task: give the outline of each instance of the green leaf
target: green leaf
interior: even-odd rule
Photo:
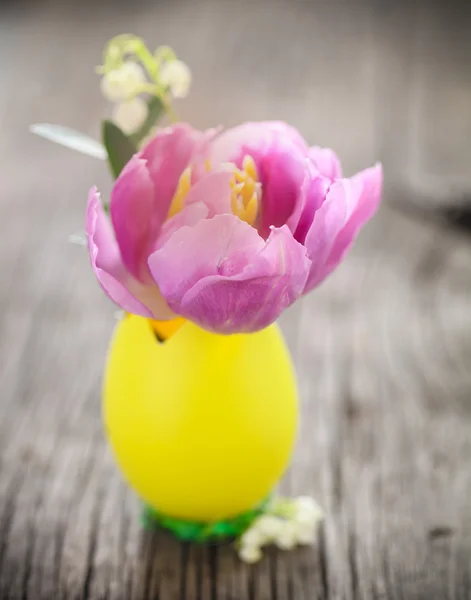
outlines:
[[[126,164],[137,151],[137,147],[129,137],[114,123],[108,120],[104,120],[102,124],[102,139],[108,154],[108,159],[111,170],[115,178],[117,178]]]
[[[130,137],[137,147],[141,141],[146,137],[164,112],[165,108],[160,98],[154,96],[149,99],[148,103],[148,115],[145,121],[139,130]]]
[[[30,125],[30,131],[33,133],[53,142],[101,160],[105,160],[107,156],[106,151],[102,144],[84,134],[64,126],[44,123]]]

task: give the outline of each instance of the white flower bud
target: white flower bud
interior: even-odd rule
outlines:
[[[162,67],[160,73],[160,82],[165,86],[169,87],[171,94],[176,98],[183,98],[187,96],[191,83],[192,78],[190,69],[183,61],[177,60],[172,60],[165,63]]]
[[[304,526],[299,525],[295,524],[296,534],[296,542],[300,545],[314,545],[315,534],[314,527]]]
[[[289,550],[293,549],[296,545],[297,541],[297,528],[292,522],[288,521],[284,521],[283,526],[281,530],[275,540],[276,545],[283,550]]]
[[[121,128],[123,132],[129,135],[137,131],[142,126],[146,119],[148,114],[148,107],[146,103],[143,99],[137,97],[132,100],[115,106],[112,117],[113,121]]]
[[[240,541],[243,546],[261,546],[264,542],[263,536],[259,530],[255,527],[253,525],[250,529],[246,530],[242,536]]]
[[[261,550],[259,546],[247,545],[242,545],[239,551],[239,556],[241,560],[247,563],[252,564],[258,562],[262,558],[262,554]]]
[[[294,520],[298,525],[304,524],[307,526],[314,526],[322,517],[322,511],[312,498],[304,496],[297,498],[294,502]]]
[[[273,541],[279,535],[282,530],[284,525],[283,520],[275,516],[271,515],[262,515],[254,522],[253,527],[258,531],[260,536],[264,542]]]
[[[103,76],[101,83],[101,91],[105,98],[112,102],[122,102],[128,99],[138,91],[140,85],[146,81],[143,70],[136,62],[128,61],[123,63],[121,67],[110,72]]]

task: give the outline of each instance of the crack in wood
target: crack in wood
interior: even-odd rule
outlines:
[[[16,500],[20,492],[24,479],[25,473],[19,472],[14,478],[11,483],[7,492],[5,506],[0,523],[0,531],[1,535],[0,540],[0,593],[2,593],[2,589],[1,585],[4,580],[3,573],[3,566],[5,558],[7,546],[16,506]]]
[[[276,552],[270,552],[265,559],[269,561],[269,568],[270,580],[271,594],[272,600],[278,600],[277,575],[277,568],[278,556]]]
[[[209,549],[209,564],[211,580],[211,600],[217,600],[218,592],[218,556],[219,550],[216,544],[212,544]]]
[[[180,568],[181,572],[180,585],[180,600],[186,600],[187,582],[187,577],[188,563],[190,554],[189,549],[189,543],[182,543],[182,546],[180,558]]]
[[[357,566],[357,555],[356,540],[355,535],[350,528],[347,535],[347,549],[348,563],[350,572],[351,582],[352,600],[357,600],[359,597],[359,578]]]
[[[320,579],[322,590],[322,600],[330,600],[329,577],[329,569],[328,554],[326,542],[326,526],[324,522],[319,525],[318,534],[318,551],[319,557]]]
[[[86,567],[83,586],[82,595],[83,600],[89,600],[91,587],[94,574],[94,562],[98,540],[100,518],[104,497],[104,490],[100,487],[97,492],[96,502],[90,516],[90,535],[88,548],[87,552]]]
[[[24,560],[24,572],[22,584],[22,600],[28,600],[29,595],[28,588],[31,576],[32,568],[33,567],[32,562],[34,554],[35,544],[36,541],[35,528],[34,524],[30,524],[28,535],[28,545],[26,553]]]
[[[56,598],[61,599],[61,573],[63,550],[65,535],[65,528],[63,523],[59,522],[56,528],[54,536],[55,540],[55,553],[54,564],[55,568],[54,570],[55,574],[54,578],[55,582],[54,586]]]

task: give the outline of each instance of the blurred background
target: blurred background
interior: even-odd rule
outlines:
[[[445,554],[435,557],[443,568],[427,570],[427,577],[465,573],[469,580],[471,461],[470,395],[471,317],[471,248],[467,234],[471,201],[471,2],[446,0],[100,0],[3,0],[0,5],[0,370],[0,540],[0,593],[3,580],[15,598],[50,598],[47,580],[56,556],[65,552],[57,575],[66,589],[80,589],[82,578],[90,585],[109,586],[103,563],[118,577],[133,578],[131,524],[127,560],[114,553],[115,522],[137,523],[137,505],[122,484],[104,443],[100,418],[99,387],[105,353],[114,323],[113,308],[96,285],[85,250],[67,243],[68,235],[83,228],[87,190],[96,183],[106,196],[112,182],[104,163],[34,137],[27,131],[31,123],[48,122],[69,126],[99,139],[100,121],[112,108],[101,96],[96,72],[106,40],[123,31],[142,36],[151,48],[169,43],[191,67],[195,81],[188,98],[175,104],[180,117],[199,128],[235,124],[247,120],[283,119],[297,127],[309,143],[335,148],[348,175],[381,160],[385,171],[384,203],[344,265],[321,287],[283,316],[282,325],[298,370],[304,409],[299,448],[284,489],[297,493],[313,493],[329,514],[326,539],[331,597],[345,597],[340,592],[355,551],[374,574],[385,566],[369,548],[379,536],[397,542],[386,559],[408,573],[428,551],[421,531],[437,531],[442,540],[454,526],[466,537],[467,561],[454,568]],[[94,561],[89,542],[101,530],[99,560],[91,584],[86,561]],[[407,580],[410,586],[428,586],[426,576]],[[33,595],[21,595],[25,580]],[[353,551],[347,544],[357,535]]]
[[[27,0],[3,0],[0,5],[1,15],[2,118],[16,127],[15,144],[37,150],[36,143],[27,138],[26,127],[31,121],[60,121],[97,135],[100,118],[108,109],[101,99],[93,67],[99,63],[104,42],[118,32],[128,31],[144,37],[151,46],[168,42],[193,68],[195,84],[190,98],[179,106],[181,117],[202,128],[219,122],[227,126],[248,119],[284,119],[297,126],[310,142],[335,147],[349,172],[381,159],[385,164],[388,186],[407,196],[396,201],[416,202],[427,208],[463,202],[470,194],[471,110],[471,51],[469,37],[471,10],[467,2],[423,0],[389,2],[382,0],[156,0],[147,2]],[[10,147],[11,161],[16,155]]]

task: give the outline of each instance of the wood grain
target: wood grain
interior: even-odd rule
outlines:
[[[469,53],[447,50],[447,36],[467,30],[463,22],[431,4],[397,3],[392,8],[375,1],[209,1],[79,4],[48,0],[28,6],[11,3],[0,8],[1,235],[0,244],[0,593],[1,600],[196,600],[467,599],[471,597],[471,380],[470,241],[450,229],[413,219],[395,210],[403,153],[418,152],[423,164],[436,168],[432,127],[439,110],[442,119],[434,132],[443,131],[446,115],[455,111],[453,86],[469,99],[471,81],[460,69],[469,67]],[[99,121],[109,108],[100,97],[94,70],[107,37],[126,30],[145,36],[150,44],[170,43],[194,66],[195,84],[191,98],[179,106],[182,117],[201,127],[250,119],[282,118],[296,125],[310,142],[336,146],[349,174],[383,157],[387,176],[384,206],[341,268],[321,287],[282,316],[282,326],[297,367],[302,405],[302,422],[296,455],[281,488],[288,494],[312,494],[327,511],[315,548],[289,554],[272,552],[255,568],[239,563],[231,546],[206,548],[180,544],[167,535],[142,532],[137,500],[121,481],[103,437],[100,418],[100,378],[107,345],[114,324],[113,309],[96,285],[83,249],[66,243],[68,235],[82,228],[86,191],[96,182],[105,194],[111,185],[103,164],[31,137],[26,130],[31,122],[52,121],[98,135]],[[455,114],[446,175],[462,172],[469,141],[461,137]],[[408,122],[403,113],[410,76],[419,88],[420,126],[402,136]],[[435,51],[433,31],[439,31],[443,46],[440,62],[423,59]],[[407,49],[419,47],[411,65]]]

